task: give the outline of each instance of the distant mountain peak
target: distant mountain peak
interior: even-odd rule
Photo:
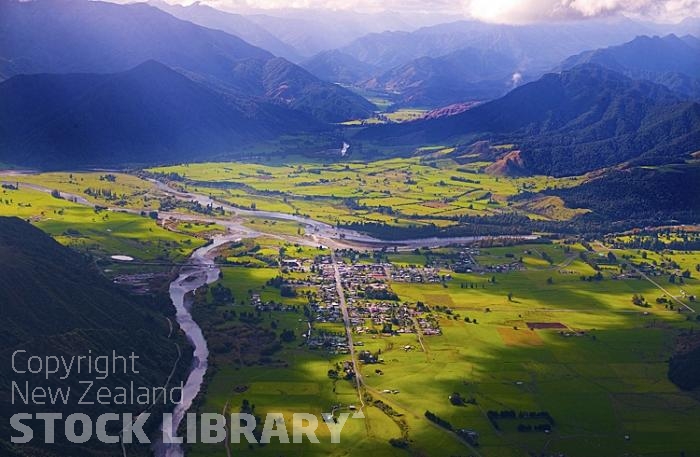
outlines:
[[[695,97],[700,97],[700,41],[691,36],[685,39],[681,38],[674,34],[669,34],[664,36],[638,36],[629,42],[619,45],[587,51],[568,58],[560,65],[559,69],[566,69],[587,63],[594,63],[621,73],[634,79],[645,79],[665,85],[678,93]]]
[[[180,19],[147,3],[122,4],[79,0],[42,0],[24,3],[12,0],[5,0],[0,18],[0,75],[7,78],[15,74],[46,73],[95,73],[112,74],[128,70],[162,72],[152,63],[140,69],[142,63],[153,60],[198,80],[248,99],[259,98],[310,114],[325,123],[369,116],[374,108],[369,102],[348,90],[320,80],[287,60],[281,65],[272,53],[248,43],[237,36]],[[197,9],[197,14],[210,15],[222,23],[234,19],[251,33],[262,30],[247,19],[205,6],[199,7],[190,5],[186,7],[174,6],[178,11]],[[287,87],[286,94],[294,97],[268,97],[267,78]],[[284,80],[267,69],[269,61],[289,79]]]
[[[131,69],[125,71],[125,73],[153,72],[172,73],[177,73],[169,67],[162,63],[154,59],[148,59],[141,63]]]

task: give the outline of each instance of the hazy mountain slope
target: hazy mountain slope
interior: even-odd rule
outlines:
[[[110,164],[168,162],[225,153],[235,153],[240,146],[289,132],[321,128],[309,116],[270,103],[254,102],[197,83],[159,63],[151,61],[125,72],[105,75],[79,74],[57,75],[23,75],[14,77],[0,84],[0,161],[33,166],[56,167],[102,165]]]
[[[63,0],[39,0],[28,2],[1,0],[0,31],[0,55],[21,65],[27,73],[55,73],[84,72],[105,73],[125,70],[152,58],[169,66],[197,72],[226,81],[230,79],[230,63],[244,59],[270,59],[272,54],[224,32],[204,28],[176,18],[154,7],[141,3],[124,5],[102,2]]]
[[[170,67],[228,87],[248,96],[267,96],[268,100],[287,105],[293,105],[296,100],[265,95],[280,93],[269,89],[261,79],[267,62],[274,59],[278,68],[286,67],[285,73],[297,76],[292,80],[280,80],[279,85],[304,98],[303,106],[312,105],[316,102],[325,107],[331,99],[354,117],[366,117],[373,107],[366,100],[351,92],[329,83],[323,82],[289,62],[279,63],[281,59],[236,37],[220,31],[205,28],[176,18],[147,4],[120,5],[96,1],[44,0],[25,2],[14,0],[0,0],[0,56],[6,63],[0,67],[1,72],[9,76],[14,73],[59,73],[78,72],[107,73],[127,70],[147,60],[156,60]],[[327,115],[320,120],[334,122],[345,119],[325,109],[318,109]]]
[[[548,74],[537,81],[523,85],[503,97],[454,116],[399,125],[380,126],[368,129],[357,137],[386,143],[435,144],[490,138],[495,141],[514,142],[519,146],[524,167],[532,172],[556,175],[578,174],[598,168],[640,158],[653,163],[660,163],[672,161],[700,148],[700,105],[679,100],[672,92],[663,86],[643,81],[635,81],[599,66],[589,64],[579,66],[559,74]]]
[[[513,57],[489,51],[472,48],[465,48],[440,57],[422,57],[401,65],[365,82],[363,87],[386,91],[395,95],[399,105],[422,106],[443,106],[469,100],[481,100],[493,98],[503,95],[514,86],[512,78],[519,68],[519,62]],[[517,75],[518,81],[523,75]]]
[[[679,23],[673,26],[669,26],[663,27],[663,31],[658,33],[675,33],[679,35],[684,35],[688,34],[697,36],[700,35],[700,17],[688,17]]]
[[[700,49],[700,37],[699,39],[698,36],[687,34],[680,37],[680,39],[685,43],[695,49]],[[699,35],[700,34],[700,30],[698,30]]]
[[[267,97],[277,100],[282,100],[291,108],[310,114],[318,119],[334,122],[360,117],[365,117],[374,111],[375,106],[364,98],[348,91],[340,86],[320,81],[299,66],[289,64],[286,60],[279,58],[267,61],[263,69],[262,82]]]
[[[222,31],[241,38],[252,45],[262,48],[277,56],[282,57],[294,62],[300,61],[301,57],[293,47],[283,42],[265,29],[244,16],[219,10],[201,3],[194,3],[187,6],[173,5],[161,0],[149,0],[150,4],[180,19],[192,22],[205,27]]]
[[[622,45],[584,52],[566,59],[561,65],[560,69],[568,69],[583,63],[594,63],[624,74],[632,79],[647,79],[665,85],[683,94],[695,96],[700,95],[700,48],[697,37],[688,36],[683,39],[673,35],[668,35],[664,37],[652,36],[640,36],[629,42]]]
[[[137,405],[76,405],[86,387],[78,381],[94,381],[94,388],[128,386],[131,380],[138,386],[162,386],[176,362],[178,355],[174,342],[186,349],[185,340],[176,334],[172,339],[167,338],[169,329],[163,316],[148,309],[154,306],[151,299],[128,296],[100,274],[89,259],[59,244],[38,229],[19,219],[2,217],[0,223],[0,306],[3,317],[3,331],[0,335],[0,449],[1,455],[40,456],[52,457],[57,455],[106,456],[121,453],[119,444],[105,445],[94,439],[84,444],[70,444],[65,440],[62,426],[56,427],[56,444],[46,445],[42,439],[43,421],[34,422],[35,438],[31,443],[16,447],[13,452],[6,448],[10,431],[9,417],[16,412],[59,412],[65,415],[74,412],[89,414],[135,412],[143,408]],[[29,356],[94,356],[118,354],[127,357],[134,353],[137,357],[134,374],[129,367],[125,375],[122,367],[106,379],[96,382],[94,374],[88,374],[84,362],[82,375],[75,372],[64,381],[52,376],[48,381],[42,375],[18,374],[12,370],[12,354],[17,350],[27,351],[16,357],[19,371]],[[27,381],[31,387],[71,388],[68,404],[47,405],[25,404],[16,398],[12,405],[11,386],[13,381],[22,387]],[[170,389],[186,376],[191,357],[184,349]],[[148,455],[148,447],[129,446],[129,455]],[[115,436],[120,430],[119,422],[110,424],[109,433]],[[156,406],[151,428],[158,423]],[[96,401],[93,393],[85,397]]]
[[[405,20],[401,13],[389,11],[374,13],[362,13],[345,9],[318,8],[311,10],[300,8],[292,7],[288,8],[265,10],[261,9],[246,15],[248,19],[263,27],[282,41],[292,46],[303,56],[308,58],[326,50],[335,49],[346,45],[355,39],[369,33],[391,30],[411,30],[415,28],[410,21]]]
[[[649,31],[648,27],[626,19],[605,18],[582,21],[520,25],[489,24],[477,21],[461,21],[422,28],[413,32],[387,32],[370,34],[360,38],[345,46],[341,50],[361,61],[375,65],[387,70],[423,56],[438,57],[468,47],[514,56],[519,64],[518,71],[535,74],[546,71],[573,54],[589,49],[624,42]]]
[[[330,50],[321,52],[312,57],[301,62],[300,65],[320,79],[331,82],[338,82],[348,84],[355,84],[368,79],[372,77],[377,71],[376,67],[362,62],[349,55],[345,54],[338,50]]]

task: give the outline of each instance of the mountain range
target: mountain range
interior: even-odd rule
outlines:
[[[340,49],[346,53],[363,62],[375,65],[382,69],[388,70],[423,56],[438,57],[469,47],[505,55],[517,60],[520,66],[519,71],[534,73],[547,71],[569,56],[582,51],[627,41],[638,35],[654,32],[648,26],[623,18],[604,18],[587,21],[522,25],[491,24],[472,20],[467,20],[425,27],[412,32],[392,31],[365,35]]]
[[[621,45],[588,51],[568,58],[560,65],[559,69],[568,69],[583,63],[595,63],[623,74],[634,79],[644,79],[663,84],[679,93],[696,98],[700,97],[700,39],[691,35],[681,37],[671,34],[663,37],[655,36],[640,36],[629,42]]]
[[[503,97],[453,116],[394,125],[371,127],[357,135],[356,139],[393,144],[462,144],[485,139],[496,142],[515,143],[519,149],[517,160],[527,172],[557,176],[578,174],[632,160],[650,163],[665,163],[677,161],[700,148],[700,104],[684,100],[664,86],[645,81],[634,80],[595,64],[583,64],[558,74],[547,74],[537,81],[518,87]]]
[[[362,83],[363,88],[384,91],[394,95],[394,101],[397,106],[421,106],[438,107],[464,101],[493,99],[502,95],[519,83],[523,76],[518,72],[519,62],[512,56],[475,48],[467,47],[439,57],[421,57],[387,71]]]
[[[176,18],[154,7],[142,3],[122,5],[97,1],[61,0],[38,0],[27,2],[12,0],[0,0],[0,31],[0,76],[6,78],[18,74],[51,73],[113,73],[127,70],[149,60],[155,60],[191,77],[238,92],[242,98],[255,98],[310,113],[323,122],[337,122],[354,117],[367,117],[375,107],[363,98],[337,85],[322,81],[294,64],[222,31],[205,28]]]
[[[248,19],[263,27],[282,41],[294,47],[298,54],[307,58],[324,51],[341,48],[356,39],[367,34],[381,32],[385,30],[412,30],[423,25],[416,17],[408,18],[400,12],[394,11],[389,11],[370,13],[363,13],[341,9],[323,8],[314,10],[311,15],[303,8],[290,7],[278,9],[261,9],[250,11],[245,15]],[[432,23],[439,15],[433,13],[425,15],[428,22]]]
[[[305,67],[321,78],[330,81],[339,81],[375,91],[386,93],[397,106],[417,106],[433,108],[456,103],[488,100],[500,96],[520,83],[533,80],[553,69],[560,70],[590,61],[602,64],[605,59],[588,59],[589,54],[600,52],[591,50],[614,43],[623,43],[641,34],[653,34],[660,27],[653,24],[642,24],[627,19],[606,18],[580,22],[510,26],[474,21],[461,21],[422,28],[412,32],[397,31],[369,34],[333,52],[327,51],[311,59],[314,65]],[[679,86],[692,86],[684,71],[663,75],[666,80]],[[649,48],[649,52],[665,52],[660,47],[652,48],[653,44],[643,43],[639,48]],[[683,52],[672,52],[661,58],[683,57]],[[562,65],[563,60],[581,52],[584,53]],[[677,47],[678,43],[669,43],[669,47]],[[693,60],[685,62],[687,66],[693,65]],[[678,30],[688,28],[678,24]],[[634,47],[633,43],[619,47]],[[691,38],[684,37],[689,43]],[[629,75],[636,78],[639,74]]]
[[[453,21],[456,16],[427,11],[421,14],[406,14],[401,11],[363,12],[350,11],[346,9],[315,9],[311,15],[308,9],[295,7],[279,8],[255,8],[241,3],[233,4],[220,4],[215,8],[198,1],[183,6],[170,4],[162,0],[149,0],[148,3],[179,18],[209,28],[226,31],[268,51],[297,63],[318,53],[339,48],[366,34],[392,30],[411,31],[424,26]]]
[[[197,3],[187,7],[72,0],[0,0],[0,76],[0,162],[51,168],[171,162],[195,158],[231,157],[248,146],[290,135],[344,132],[354,142],[385,146],[429,144],[458,145],[461,149],[478,140],[516,144],[507,156],[489,155],[498,173],[570,175],[624,163],[666,163],[681,160],[698,147],[698,105],[691,100],[697,84],[700,40],[692,36],[638,37],[625,44],[580,53],[593,43],[611,43],[648,26],[625,19],[610,18],[564,24],[511,26],[462,21],[405,32],[372,33],[339,50],[326,51],[297,65],[227,32],[236,32],[292,55],[295,51],[250,16],[231,15]],[[403,124],[341,130],[336,122],[370,117],[378,108],[363,97],[334,83],[355,84],[359,81],[365,91],[390,92],[397,106],[443,106],[455,101],[492,100],[485,103],[461,103],[459,109],[434,110],[429,118]],[[222,29],[216,30],[177,18],[158,8]],[[557,59],[557,73],[535,74]],[[560,60],[574,49],[578,54]],[[535,73],[520,73],[527,67]]]
[[[362,62],[347,54],[339,50],[335,49],[321,52],[312,57],[301,62],[300,65],[311,73],[326,81],[348,84],[354,84],[371,78],[377,73],[378,69],[373,65]]]
[[[282,41],[266,29],[244,15],[226,12],[211,7],[202,3],[196,2],[185,6],[177,4],[170,4],[162,0],[149,0],[148,4],[166,12],[177,18],[211,29],[220,30],[240,38],[253,45],[268,51],[274,55],[295,62],[301,60],[301,56],[293,46]]]
[[[309,115],[271,103],[242,98],[236,93],[191,79],[156,61],[148,61],[130,70],[109,74],[43,74],[14,76],[0,85],[0,161],[47,168],[64,166],[83,167],[87,166],[166,162],[192,157],[192,150],[202,157],[234,152],[242,146],[278,137],[286,133],[323,130],[327,127]]]

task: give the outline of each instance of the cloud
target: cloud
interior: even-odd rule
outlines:
[[[620,14],[635,18],[640,18],[660,22],[676,22],[688,17],[700,16],[700,0],[218,0],[217,0],[201,0],[202,2],[218,8],[234,11],[242,11],[254,9],[269,9],[288,8],[346,10],[365,12],[395,11],[407,14],[420,13],[459,14],[484,21],[506,23],[521,23],[592,18]],[[165,0],[171,3],[188,4],[195,0]]]
[[[465,15],[490,22],[521,23],[554,20],[560,20],[581,19],[622,14],[628,16],[648,19],[658,21],[667,21],[674,22],[690,16],[696,16],[700,14],[700,0],[468,0],[463,3]]]
[[[512,87],[516,87],[520,85],[522,82],[523,78],[521,73],[519,72],[515,72],[511,77],[511,83]]]

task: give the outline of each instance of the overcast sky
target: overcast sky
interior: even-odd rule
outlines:
[[[676,22],[688,17],[700,16],[700,0],[204,0],[203,2],[219,8],[234,11],[239,11],[249,8],[319,8],[349,10],[361,12],[376,12],[386,10],[401,11],[407,13],[419,13],[423,12],[457,14],[492,22],[517,23],[553,20],[588,18],[608,15],[623,14],[630,17],[652,20],[658,22]],[[189,4],[193,0],[167,0],[171,3]]]

